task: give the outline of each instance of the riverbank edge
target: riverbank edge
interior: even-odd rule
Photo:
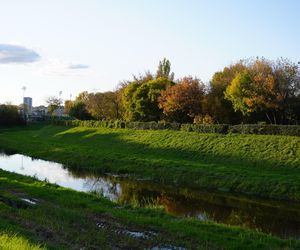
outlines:
[[[70,243],[74,241],[73,236],[74,224],[85,234],[90,234],[88,227],[85,220],[101,216],[118,223],[124,228],[137,228],[147,231],[152,230],[159,236],[149,241],[145,240],[145,244],[138,242],[131,242],[127,236],[115,235],[120,239],[116,243],[127,247],[131,246],[138,250],[141,243],[141,248],[158,245],[166,245],[170,244],[191,249],[271,249],[280,249],[285,248],[296,249],[300,246],[300,242],[295,240],[283,240],[269,235],[238,227],[199,221],[195,219],[181,219],[170,216],[161,211],[150,209],[133,208],[129,206],[121,206],[93,194],[84,193],[60,187],[54,184],[40,181],[33,178],[0,170],[0,201],[2,205],[0,211],[0,231],[12,234],[17,234],[35,244],[45,243],[51,249],[62,247],[69,248],[75,246]],[[86,246],[94,241],[93,237],[81,234],[83,238],[88,237],[86,242],[81,243]],[[27,204],[21,198],[34,199],[38,204]],[[52,231],[49,239],[49,232],[41,232],[41,230]],[[103,239],[103,244],[107,244],[107,239]],[[65,220],[63,214],[69,214]],[[62,211],[52,210],[56,207]],[[88,225],[92,223],[97,224],[89,220]],[[43,217],[38,219],[37,215]],[[64,244],[61,242],[70,242]]]

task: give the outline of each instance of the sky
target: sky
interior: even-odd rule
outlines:
[[[46,97],[60,95],[64,100],[74,98],[82,91],[96,92],[114,90],[121,81],[131,79],[133,74],[137,75],[148,70],[155,72],[159,61],[165,57],[169,59],[176,78],[189,75],[198,77],[207,84],[214,72],[222,70],[226,66],[241,59],[260,56],[273,60],[279,57],[286,57],[295,62],[300,61],[300,1],[294,0],[143,0],[0,0],[0,103],[10,102],[14,104],[21,104],[23,95],[32,97],[34,106],[45,104]],[[22,91],[22,86],[26,86],[26,92]]]

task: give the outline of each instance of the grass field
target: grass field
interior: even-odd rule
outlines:
[[[300,247],[299,241],[287,240],[282,240],[264,234],[249,230],[206,222],[202,222],[192,219],[181,219],[170,216],[159,210],[134,208],[113,203],[94,194],[81,193],[30,178],[0,170],[0,249],[38,249],[42,248],[53,249],[150,249],[155,246],[165,246],[169,245],[191,249],[296,249]]]
[[[185,186],[193,188],[200,188],[230,192],[246,193],[251,195],[300,201],[300,137],[260,135],[239,135],[201,134],[192,132],[172,131],[148,131],[121,129],[106,129],[102,128],[96,129],[79,127],[73,128],[47,125],[49,126],[30,126],[26,128],[17,128],[0,131],[0,148],[16,151],[35,157],[64,163],[72,168],[101,173],[108,173],[129,174],[141,177],[149,177],[158,182]]]

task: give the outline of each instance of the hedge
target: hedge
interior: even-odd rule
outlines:
[[[240,125],[234,125],[230,126],[228,131],[229,133],[250,134],[255,134],[274,135],[285,135],[296,136],[300,136],[300,126],[298,125],[276,125],[256,124],[242,124]]]
[[[215,133],[226,134],[228,130],[229,126],[230,125],[224,124],[213,124],[209,125],[203,124],[182,124],[181,126],[181,130],[184,131],[190,132],[209,133]]]
[[[160,122],[126,122],[121,120],[109,121],[102,121],[88,120],[84,121],[78,120],[56,120],[52,122],[57,125],[74,126],[93,127],[114,128],[126,128],[130,129],[149,130],[163,130],[167,129],[172,130],[180,130],[180,125],[182,125],[178,123]]]
[[[104,121],[100,121],[90,120],[86,121],[76,120],[54,120],[53,123],[57,125],[72,126],[78,126],[95,128],[99,127],[104,128],[123,128],[143,130],[179,130],[189,132],[208,133],[229,134],[227,133],[250,134],[279,135],[300,136],[300,125],[277,125],[255,124],[227,125],[229,124],[213,124],[209,125],[201,124],[185,124],[165,122],[164,121],[156,122],[128,122],[120,120]]]

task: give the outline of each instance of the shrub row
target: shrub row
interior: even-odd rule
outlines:
[[[212,124],[208,125],[202,124],[185,124],[165,122],[164,121],[156,122],[128,122],[120,120],[108,121],[100,121],[90,120],[86,121],[76,120],[54,120],[53,123],[57,125],[72,126],[78,126],[96,128],[96,127],[107,128],[123,128],[145,130],[178,130],[190,132],[208,133],[229,134],[227,133],[250,134],[280,135],[300,136],[300,126],[296,125],[277,125],[255,124],[227,125],[229,124]]]
[[[300,136],[300,126],[298,125],[276,125],[256,124],[242,124],[240,125],[234,125],[230,126],[228,131],[229,133],[250,134],[255,134],[274,135],[285,135],[296,136]]]
[[[226,134],[228,131],[229,125],[225,124],[204,124],[182,124],[181,126],[181,130],[184,131],[190,132],[209,133],[215,133]]]
[[[178,123],[160,122],[127,122],[120,120],[102,121],[88,120],[84,121],[78,120],[54,120],[53,123],[57,125],[75,126],[92,127],[113,128],[126,128],[130,129],[151,130],[162,130],[166,129],[175,130],[180,130],[180,125],[182,125]]]

